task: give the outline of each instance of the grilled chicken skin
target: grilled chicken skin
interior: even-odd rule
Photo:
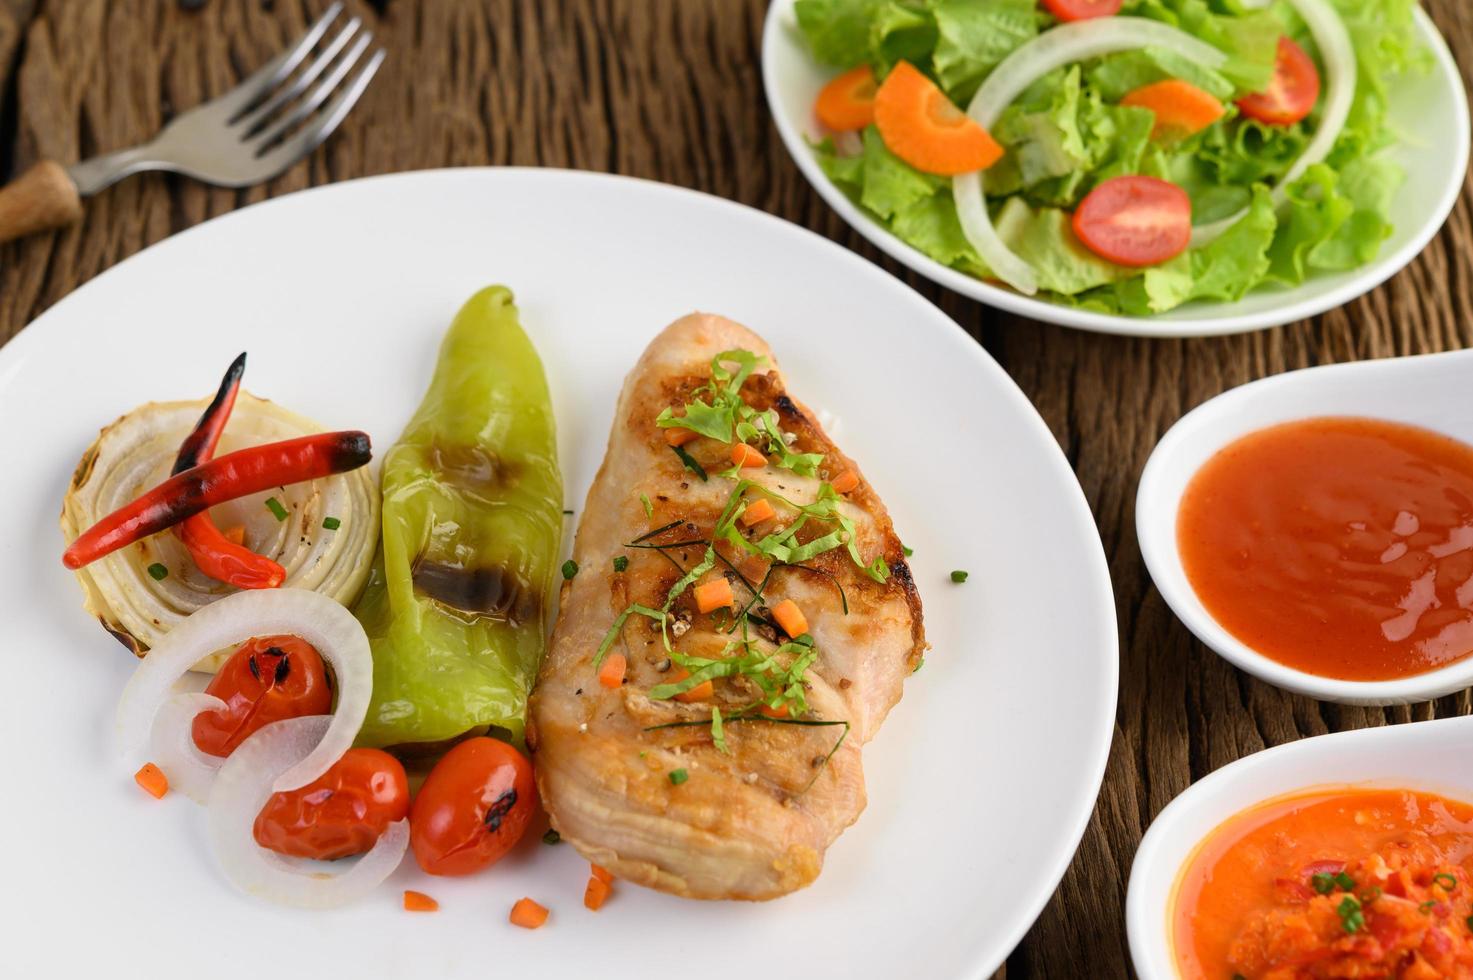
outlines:
[[[618,402],[607,454],[589,492],[575,540],[576,575],[562,586],[561,612],[529,706],[528,735],[542,800],[562,838],[618,877],[681,896],[706,899],[770,899],[803,887],[817,878],[826,849],[866,805],[860,748],[877,730],[925,649],[920,600],[887,511],[856,466],[833,445],[807,409],[790,397],[766,344],[750,330],[717,315],[693,314],[676,321],[653,340],[628,378]],[[699,563],[741,479],[754,481],[798,506],[816,501],[823,483],[851,471],[860,479],[837,506],[853,523],[853,542],[863,563],[883,558],[889,574],[869,575],[845,546],[832,547],[792,568],[722,540],[714,546],[723,560],[667,603],[672,588]],[[768,452],[766,465],[731,475],[733,445],[702,435],[682,447],[710,476],[704,481],[677,455],[656,419],[667,408],[679,416],[712,378],[712,358],[730,349],[749,351],[763,359],[739,390],[742,400],[758,412],[775,411],[792,453],[823,453],[815,474],[801,477]],[[800,679],[805,706],[785,703],[773,721],[752,707],[764,692],[750,676],[723,677],[681,699],[652,697],[652,689],[681,678],[680,655],[709,658],[768,652],[787,665],[806,649],[779,630],[771,610],[791,599],[806,618],[815,658]],[[734,607],[704,614],[698,611],[694,587],[724,577],[731,583]],[[770,498],[775,516],[748,527],[730,520],[750,542],[760,540],[799,519],[791,508]],[[595,659],[604,640],[628,661],[623,682],[601,683]],[[837,522],[810,520],[796,537],[806,543],[838,528]],[[638,612],[615,624],[632,603],[669,613],[664,624]],[[723,715],[724,752],[710,723],[714,707]],[[738,498],[752,504],[763,495],[749,487]]]

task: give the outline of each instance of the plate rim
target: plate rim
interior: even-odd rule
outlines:
[[[796,0],[772,0],[764,20],[761,43],[761,75],[769,113],[787,153],[811,186],[848,226],[891,258],[933,282],[970,299],[1028,319],[1095,333],[1162,338],[1225,336],[1273,328],[1313,317],[1343,306],[1376,289],[1413,262],[1441,230],[1462,194],[1468,174],[1470,154],[1470,113],[1468,95],[1446,39],[1419,3],[1413,15],[1423,40],[1428,43],[1439,75],[1454,99],[1456,124],[1456,166],[1449,169],[1446,184],[1428,220],[1398,249],[1376,258],[1345,283],[1288,305],[1246,315],[1225,315],[1188,320],[1169,319],[1171,313],[1136,317],[1078,309],[1027,296],[971,276],[939,263],[877,224],[825,176],[794,121],[778,108],[775,53]]]
[[[477,180],[581,181],[613,188],[636,186],[650,193],[682,199],[691,206],[712,208],[773,230],[776,235],[794,234],[817,243],[860,275],[877,276],[936,323],[936,340],[971,358],[976,370],[991,374],[1007,398],[1022,407],[1027,430],[1045,449],[1043,455],[1055,476],[1062,476],[1071,518],[1089,532],[1083,545],[1090,556],[1089,588],[1102,617],[1096,656],[1101,664],[1100,693],[1090,700],[1100,706],[1099,732],[1080,759],[1089,776],[1076,784],[1080,790],[1067,834],[1060,834],[1051,859],[1028,876],[1039,885],[1026,901],[1017,903],[1007,929],[997,930],[993,942],[979,943],[969,977],[986,980],[1007,960],[1052,898],[1073,862],[1096,809],[1113,744],[1118,704],[1120,660],[1118,616],[1108,559],[1093,511],[1069,460],[1042,415],[1008,372],[949,315],[898,277],[822,234],[756,207],[699,190],[640,177],[566,168],[481,166],[436,168],[378,174],[303,188],[227,211],[154,242],[94,275],[36,316],[0,347],[0,395],[36,351],[40,333],[60,328],[72,299],[157,248],[178,248],[206,228],[266,209],[291,208],[304,197],[354,192],[369,184]]]

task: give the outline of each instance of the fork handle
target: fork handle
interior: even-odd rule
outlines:
[[[34,232],[64,227],[79,220],[83,211],[79,192],[75,184],[62,165],[50,160],[44,160],[35,164],[13,181],[0,189],[0,242],[8,241]]]

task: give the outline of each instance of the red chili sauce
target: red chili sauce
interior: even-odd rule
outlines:
[[[1194,475],[1183,496],[1177,518],[1178,544],[1186,575],[1206,609],[1232,635],[1265,656],[1308,673],[1348,680],[1386,680],[1438,669],[1473,652],[1473,446],[1429,430],[1374,419],[1326,417],[1281,424],[1247,435],[1218,452]]]

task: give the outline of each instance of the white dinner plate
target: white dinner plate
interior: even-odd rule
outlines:
[[[0,976],[262,977],[267,975],[484,979],[492,976],[745,978],[779,969],[785,976],[985,978],[1005,959],[1053,892],[1085,828],[1101,780],[1113,724],[1117,675],[1116,616],[1100,541],[1080,488],[1049,430],[1005,372],[951,320],[895,279],[825,239],[744,206],[647,182],[571,172],[502,169],[425,172],[342,183],[254,205],[177,235],[120,264],[57,304],[0,351],[0,455],[6,470],[0,519],[6,768]],[[330,913],[281,909],[238,893],[220,876],[207,843],[204,813],[183,796],[146,797],[116,753],[112,714],[133,659],[83,612],[78,585],[62,567],[57,512],[73,466],[100,426],[144,401],[205,396],[236,352],[250,351],[246,387],[335,428],[366,428],[382,455],[423,395],[444,328],[466,297],[486,283],[509,283],[550,374],[569,507],[579,509],[604,451],[618,386],[647,342],[664,324],[693,309],[722,312],[770,339],[800,397],[840,419],[836,438],[881,492],[913,557],[933,650],[865,755],[869,808],[829,852],[822,877],[807,890],[766,904],[688,902],[623,883],[597,915],[581,907],[588,867],[571,848],[528,839],[514,856],[471,879],[431,879],[407,863],[368,900]],[[551,907],[551,921],[536,933],[509,926],[507,912],[524,895]],[[402,912],[401,889],[425,890],[442,904],[434,916]]]
[[[1235,303],[1197,301],[1161,315],[1134,317],[1080,310],[1022,294],[947,267],[895,237],[830,182],[819,167],[809,144],[822,136],[812,108],[817,92],[837,71],[817,64],[808,52],[793,15],[793,0],[773,0],[767,15],[762,46],[763,79],[767,97],[780,137],[805,177],[848,224],[890,256],[934,282],[993,307],[1036,320],[1097,332],[1158,337],[1206,336],[1244,332],[1294,322],[1341,306],[1378,286],[1413,260],[1442,226],[1462,190],[1469,159],[1469,107],[1461,76],[1444,39],[1424,10],[1416,10],[1418,35],[1433,57],[1430,71],[1389,80],[1389,116],[1401,140],[1390,152],[1408,175],[1390,207],[1395,229],[1373,261],[1355,270],[1312,277],[1296,288],[1257,288]]]

